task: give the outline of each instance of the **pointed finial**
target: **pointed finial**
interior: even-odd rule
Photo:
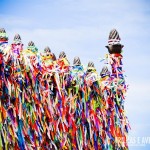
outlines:
[[[80,58],[76,56],[74,59],[73,64],[74,66],[78,66],[82,64],[81,63]]]
[[[100,75],[102,78],[106,76],[110,76],[110,73],[107,66],[104,66],[101,71],[100,74]]]
[[[4,28],[0,28],[0,42],[8,42],[8,35],[7,37],[6,32]]]
[[[28,44],[28,46],[35,46],[34,42],[32,41],[31,40]]]
[[[0,33],[6,33],[5,29],[4,28],[0,28]]]
[[[65,58],[66,56],[65,52],[63,50],[61,53],[60,51],[59,58]]]
[[[50,54],[51,50],[48,46],[46,47],[45,47],[44,51],[45,53],[49,52]]]
[[[88,62],[88,67],[93,67],[94,69],[94,63],[91,61]]]
[[[17,33],[14,37],[14,42],[12,43],[16,44],[21,43],[19,44],[23,43],[21,41],[21,36],[18,34]]]
[[[118,39],[118,43],[121,39],[117,30],[116,29],[112,29],[109,34],[109,36],[108,40],[113,40],[111,41],[116,40],[117,41]]]
[[[120,42],[121,39],[117,30],[116,29],[112,29],[109,34],[108,43],[108,45],[106,47],[108,50],[110,54],[117,53],[121,53],[123,46]]]

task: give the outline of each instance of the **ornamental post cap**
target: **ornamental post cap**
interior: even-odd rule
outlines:
[[[117,53],[121,53],[122,49],[124,46],[120,43],[121,39],[117,30],[116,29],[112,29],[109,34],[108,40],[108,44],[109,45],[105,46],[108,50],[110,54]]]
[[[32,41],[31,40],[28,44],[28,46],[35,46],[34,42]]]
[[[76,66],[77,66],[81,65],[81,61],[79,57],[77,56],[76,56],[73,61],[73,65]]]
[[[16,44],[21,43],[19,44],[23,43],[21,41],[21,36],[18,34],[17,33],[14,37],[14,42],[12,43]]]
[[[14,37],[14,40],[21,40],[21,36],[18,34],[17,33]]]
[[[0,28],[0,42],[8,42],[8,37],[4,28]]]
[[[100,74],[101,77],[110,76],[110,71],[109,71],[107,66],[104,66],[101,71]]]
[[[66,54],[63,50],[61,53],[60,51],[59,58],[65,58],[66,56]]]
[[[88,67],[92,67],[95,68],[94,63],[91,61],[88,62]]]
[[[45,46],[44,52],[46,53],[47,52],[51,52],[51,50],[48,45],[46,48]]]
[[[4,28],[0,28],[0,33],[6,33],[5,29]]]

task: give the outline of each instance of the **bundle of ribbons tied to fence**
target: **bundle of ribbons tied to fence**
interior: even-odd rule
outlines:
[[[41,150],[50,150],[48,149],[57,150],[102,150],[106,149],[115,150],[113,149],[124,150],[128,149],[128,145],[127,140],[130,127],[124,108],[124,103],[128,86],[125,80],[122,61],[122,50],[123,46],[120,42],[120,37],[116,29],[111,30],[106,48],[109,50],[104,59],[105,65],[99,74],[98,74],[93,62],[90,60],[87,66],[83,66],[79,57],[75,57],[72,66],[63,50],[57,59],[53,52],[47,46],[41,54],[33,41],[29,41],[27,48],[25,49],[19,34],[16,34],[13,41],[9,46],[8,42],[8,38],[4,28],[0,29],[0,149],[13,150],[11,149],[30,150],[34,149]]]

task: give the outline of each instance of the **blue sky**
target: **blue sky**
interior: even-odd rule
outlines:
[[[125,46],[123,56],[124,69],[127,76],[127,80],[130,85],[125,104],[125,109],[131,125],[132,130],[130,132],[130,137],[150,137],[150,68],[150,43],[150,1],[146,0],[116,0],[112,1],[104,0],[38,0],[0,0],[0,26],[5,28],[9,37],[9,43],[11,43],[15,34],[19,33],[26,48],[27,44],[30,40],[34,41],[40,52],[48,45],[54,53],[58,56],[59,52],[63,50],[65,51],[71,63],[75,56],[80,56],[82,63],[86,65],[89,61],[93,61],[99,73],[104,64],[99,62],[99,58],[102,58],[107,52],[106,48],[109,31],[113,28],[116,28],[119,32],[122,40],[121,41]],[[130,145],[131,150],[138,149],[142,149],[146,150],[150,149],[150,142],[143,147]]]

